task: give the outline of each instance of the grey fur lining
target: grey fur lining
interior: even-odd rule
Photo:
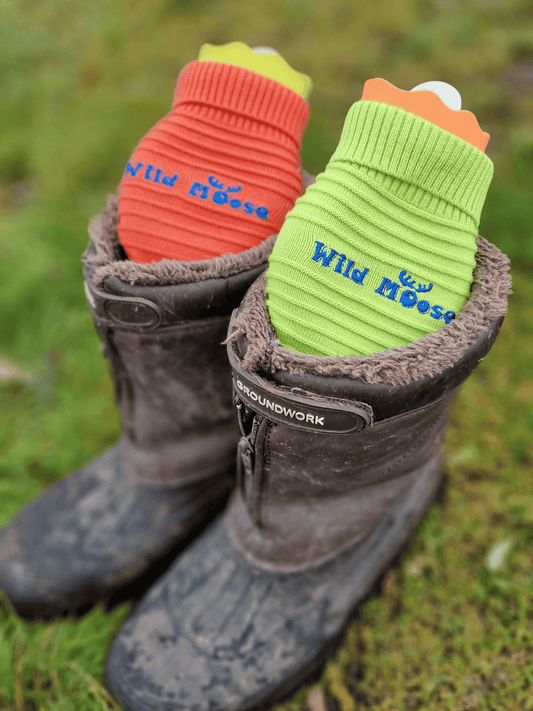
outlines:
[[[248,371],[268,375],[280,370],[299,375],[306,374],[343,377],[361,380],[367,383],[383,383],[400,385],[421,377],[434,375],[455,362],[460,355],[486,327],[491,321],[507,313],[507,296],[511,293],[510,259],[496,247],[479,235],[476,240],[478,248],[470,297],[456,319],[436,332],[421,337],[409,344],[364,356],[329,357],[299,353],[280,346],[269,317],[265,301],[266,273],[259,277],[250,288],[245,298],[244,306],[234,320],[229,341],[233,340],[244,334],[250,344],[241,365]]]

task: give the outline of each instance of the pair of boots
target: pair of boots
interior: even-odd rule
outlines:
[[[18,516],[0,538],[0,585],[21,614],[47,618],[132,594],[153,582],[179,551],[222,509],[232,488],[236,448],[238,480],[225,513],[202,534],[151,588],[115,640],[107,664],[107,684],[129,711],[152,709],[260,709],[281,701],[314,673],[337,644],[353,610],[407,540],[438,489],[441,478],[439,449],[445,432],[447,409],[455,392],[488,352],[502,324],[508,290],[507,257],[479,236],[474,286],[466,307],[453,323],[408,345],[365,357],[330,358],[300,354],[277,346],[265,303],[264,268],[275,237],[244,253],[201,263],[177,263],[173,272],[125,261],[116,235],[116,201],[111,199],[93,226],[84,266],[87,300],[114,377],[124,434],[116,448],[53,486]]]
[[[21,615],[46,618],[85,610],[100,600],[110,605],[148,591],[115,640],[108,657],[106,682],[127,710],[256,711],[280,702],[316,673],[341,639],[353,611],[404,545],[442,482],[440,451],[452,396],[489,351],[503,322],[509,290],[508,259],[495,247],[478,236],[474,282],[466,305],[452,323],[407,345],[364,356],[327,357],[304,354],[279,346],[267,309],[264,273],[275,236],[246,251],[202,261],[141,264],[127,259],[117,235],[117,202],[112,198],[93,224],[84,266],[86,297],[112,371],[124,434],[117,446],[83,469],[57,483],[23,511],[0,536],[0,585]],[[223,514],[207,527],[232,494]]]

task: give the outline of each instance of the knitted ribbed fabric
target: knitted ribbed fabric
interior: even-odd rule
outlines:
[[[475,264],[476,238],[480,215],[493,172],[493,164],[481,150],[434,124],[402,109],[376,101],[359,101],[350,108],[338,146],[325,171],[297,202],[285,220],[270,258],[267,273],[267,308],[280,345],[299,352],[328,356],[365,355],[405,344],[441,327],[458,313],[468,297]]]
[[[172,111],[143,137],[128,163],[119,191],[119,238],[130,259],[139,262],[149,262],[169,258],[191,261],[242,251],[258,245],[265,239],[278,232],[288,211],[303,191],[299,153],[303,133],[309,117],[309,106],[303,97],[277,81],[244,68],[220,62],[194,61],[187,65],[179,75]]]

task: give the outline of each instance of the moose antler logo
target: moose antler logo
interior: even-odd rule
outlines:
[[[224,190],[224,182],[217,180],[212,174],[208,179],[211,186],[219,190]],[[229,193],[236,193],[241,190],[241,186],[229,186],[229,184],[225,190]]]
[[[433,282],[428,285],[424,285],[419,283],[418,286],[414,287],[416,280],[411,277],[411,275],[406,275],[406,271],[402,270],[399,275],[399,281],[405,286],[412,288],[419,293],[425,293],[430,291],[433,287]]]

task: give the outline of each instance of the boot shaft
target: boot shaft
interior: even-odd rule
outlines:
[[[427,470],[438,467],[441,446],[446,430],[449,406],[458,387],[464,382],[491,348],[503,321],[510,284],[507,259],[493,246],[482,241],[475,285],[462,317],[441,330],[403,347],[365,357],[330,358],[300,354],[280,347],[274,337],[265,304],[265,278],[260,276],[231,320],[228,353],[233,372],[234,394],[242,431],[238,458],[239,484],[230,505],[229,520],[234,543],[255,565],[272,570],[295,571],[313,568],[362,541]],[[411,378],[393,364],[409,361]]]
[[[228,470],[233,467],[238,433],[232,402],[230,370],[223,344],[232,310],[237,307],[250,284],[265,269],[268,250],[260,249],[252,259],[243,256],[239,270],[239,255],[233,255],[233,269],[214,266],[203,278],[189,266],[189,280],[181,273],[181,283],[157,283],[157,279],[141,278],[145,283],[132,284],[120,277],[120,268],[136,270],[135,263],[101,259],[104,251],[113,256],[117,244],[114,220],[104,213],[93,229],[93,239],[86,254],[84,269],[87,302],[109,363],[124,432],[121,454],[124,463],[140,481],[162,486],[180,485],[206,478],[221,470],[221,464],[226,461]],[[116,202],[106,208],[116,215]],[[142,265],[148,269],[158,265]]]

